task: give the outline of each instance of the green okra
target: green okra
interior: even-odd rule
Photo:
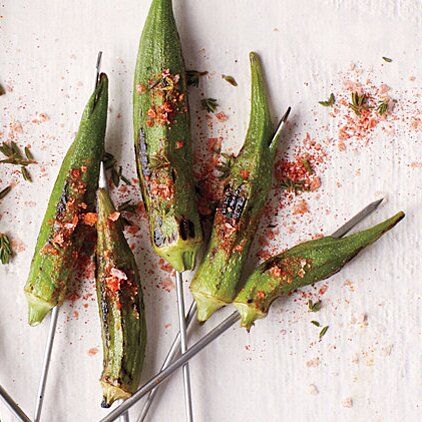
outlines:
[[[249,330],[256,320],[266,316],[270,306],[278,297],[286,295],[297,289],[327,278],[340,271],[342,267],[359,253],[363,249],[370,245],[395,226],[404,216],[404,212],[399,212],[394,216],[371,228],[345,237],[337,239],[330,236],[302,243],[266,261],[255,270],[248,279],[244,287],[234,300],[234,305],[238,310],[241,316],[241,325]]]
[[[106,74],[101,74],[83,113],[78,132],[64,159],[51,194],[44,219],[42,222],[27,282],[24,289],[29,304],[29,325],[37,325],[54,306],[59,305],[64,301],[68,286],[74,273],[75,265],[81,247],[84,241],[88,226],[84,224],[84,216],[88,213],[95,211],[95,197],[98,184],[99,167],[104,150],[104,139],[106,127],[108,96],[108,80]]]
[[[203,241],[202,230],[196,204],[192,167],[192,152],[190,132],[190,121],[187,94],[186,74],[180,41],[173,13],[171,0],[153,0],[141,37],[135,73],[133,103],[134,135],[136,161],[141,190],[145,206],[148,213],[152,244],[157,254],[165,259],[178,271],[193,270],[197,253]]]
[[[102,386],[103,394],[102,407],[109,407],[116,400],[129,398],[136,390],[139,383],[144,358],[146,342],[146,334],[145,313],[142,295],[142,289],[138,269],[132,252],[123,233],[123,225],[106,189],[99,188],[97,196],[97,208],[98,212],[97,231],[98,235],[96,257],[97,262],[96,285],[101,324],[103,349],[103,370],[100,381]]]
[[[247,257],[251,242],[258,227],[261,214],[271,185],[273,166],[279,138],[271,142],[274,132],[268,101],[262,67],[258,55],[250,52],[251,80],[251,109],[249,126],[244,144],[239,154],[235,159],[225,183],[223,197],[217,208],[210,242],[207,249],[206,254],[193,279],[190,288],[198,307],[198,317],[199,321],[205,321],[219,308],[231,302],[235,296],[243,265]]]

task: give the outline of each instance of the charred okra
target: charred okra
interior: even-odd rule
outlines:
[[[250,53],[251,77],[251,109],[249,126],[245,142],[238,156],[235,160],[225,184],[223,198],[216,211],[211,239],[205,256],[191,284],[190,288],[198,307],[198,319],[205,322],[217,309],[231,302],[235,296],[238,283],[243,265],[248,253],[252,239],[258,227],[259,221],[271,184],[273,165],[279,137],[271,142],[274,132],[264,83],[264,79],[259,57],[254,53]]]
[[[65,157],[52,191],[45,216],[42,223],[31,265],[29,276],[25,288],[25,292],[29,307],[29,325],[38,325],[53,307],[62,303],[65,297],[68,285],[73,273],[80,249],[84,241],[87,225],[92,225],[90,218],[95,210],[95,197],[98,184],[98,177],[101,158],[104,152],[104,139],[106,127],[108,96],[108,80],[106,74],[101,74],[97,82],[95,89],[84,110],[77,135]]]
[[[97,195],[97,207],[98,213],[97,230],[98,234],[97,247],[97,265],[96,284],[102,332],[103,352],[103,371],[101,377],[101,383],[103,391],[103,407],[110,407],[115,400],[129,398],[136,390],[139,383],[144,357],[146,342],[146,332],[145,315],[138,269],[132,252],[123,233],[123,225],[106,189],[100,188]]]
[[[235,298],[234,303],[241,316],[241,324],[249,330],[256,320],[266,316],[270,306],[274,300],[297,289],[327,278],[331,276],[337,272],[363,249],[371,244],[396,225],[404,216],[403,211],[371,228],[348,236],[344,238],[336,239],[330,236],[302,243],[268,260],[259,266],[248,279],[244,287]]]
[[[134,81],[133,113],[136,162],[144,204],[148,213],[152,243],[157,254],[164,258],[178,271],[193,269],[197,253],[202,243],[202,231],[196,205],[196,199],[192,173],[190,127],[185,69],[181,46],[173,13],[171,0],[153,0],[143,31],[140,42]]]

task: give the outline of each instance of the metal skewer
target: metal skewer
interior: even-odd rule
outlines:
[[[240,315],[236,310],[216,327],[203,337],[176,360],[158,373],[139,389],[121,405],[99,422],[111,422],[115,420],[143,397],[158,386],[172,374],[213,341],[235,324],[240,319]],[[379,206],[383,199],[380,199],[370,204],[343,225],[330,236],[337,238],[344,236],[348,232],[356,225],[370,214]]]
[[[41,375],[38,391],[36,406],[35,411],[34,422],[39,422],[41,415],[43,404],[48,373],[51,360],[51,355],[56,331],[57,321],[59,313],[60,307],[56,305],[52,310],[50,319],[50,323],[48,336],[45,351]],[[100,50],[97,57],[96,67],[95,88],[99,81],[99,75],[102,53]]]
[[[185,318],[185,309],[182,272],[176,271],[176,287],[177,301],[178,313],[179,325],[181,353],[184,354],[187,350],[187,330]],[[191,389],[191,383],[190,376],[189,363],[188,362],[182,367],[183,375],[184,390],[185,402],[185,406],[186,418],[187,422],[193,422],[192,394]]]
[[[176,336],[169,351],[161,368],[161,372],[163,370],[172,362],[179,351],[181,340],[181,330]],[[158,387],[150,392],[139,417],[137,422],[143,422],[145,419],[153,401],[158,391]],[[271,139],[268,145],[272,145],[274,141],[279,137],[284,126],[288,118],[291,111],[291,107],[289,107],[281,118]],[[186,329],[190,327],[191,322],[196,315],[197,308],[195,302],[193,302],[190,307],[189,311],[186,317]],[[180,313],[179,311],[179,322],[180,320]]]
[[[0,386],[0,398],[9,409],[11,412],[16,418],[17,419],[22,422],[31,422],[29,418],[18,405],[1,385]]]

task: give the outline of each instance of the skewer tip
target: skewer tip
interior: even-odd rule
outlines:
[[[104,163],[102,160],[100,164],[99,180],[98,187],[103,189],[107,189],[107,178],[106,176]]]

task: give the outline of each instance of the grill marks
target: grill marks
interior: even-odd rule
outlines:
[[[139,132],[138,141],[138,148],[139,160],[141,164],[142,173],[145,178],[148,178],[151,174],[151,170],[149,166],[149,162],[147,154],[147,148],[145,132],[144,131],[142,127]]]
[[[239,221],[242,215],[247,199],[245,196],[242,196],[242,185],[233,192],[230,187],[226,189],[222,207],[221,212],[223,216],[229,219],[233,219],[235,224]]]

